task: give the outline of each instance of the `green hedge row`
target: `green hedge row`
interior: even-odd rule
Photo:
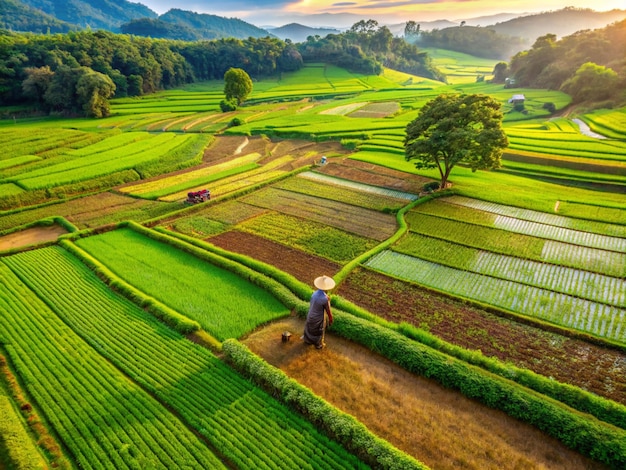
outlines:
[[[147,311],[181,334],[187,334],[196,331],[200,329],[200,325],[196,322],[168,307],[122,280],[97,260],[81,249],[68,239],[59,240],[60,245],[79,259],[92,270],[108,285],[114,290],[119,292],[127,298]]]
[[[429,468],[372,433],[354,417],[342,412],[278,369],[270,365],[250,351],[246,346],[233,339],[226,339],[222,348],[226,362],[240,373],[271,394],[301,413],[317,427],[373,468],[395,470],[426,469]]]
[[[403,335],[384,327],[335,309],[333,327],[334,333],[363,345],[371,350],[389,358],[411,372],[421,376],[434,379],[445,387],[459,391],[469,398],[475,399],[492,408],[502,410],[510,416],[528,423],[558,439],[567,446],[584,455],[617,469],[626,468],[626,431],[569,407],[558,401],[524,387],[515,382],[489,372],[412,340]]]

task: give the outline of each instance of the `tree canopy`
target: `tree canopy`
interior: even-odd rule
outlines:
[[[490,96],[476,94],[448,94],[441,95],[430,101],[420,110],[418,117],[407,125],[405,140],[405,157],[407,161],[414,160],[417,169],[437,168],[441,178],[440,188],[445,188],[451,171],[456,165],[462,163],[467,165],[474,171],[481,169],[494,169],[499,167],[502,150],[508,146],[508,140],[502,128],[502,119],[501,104]]]
[[[244,102],[251,92],[253,87],[252,81],[247,73],[243,69],[231,67],[224,75],[224,93],[228,101],[236,100],[237,104],[240,105]]]

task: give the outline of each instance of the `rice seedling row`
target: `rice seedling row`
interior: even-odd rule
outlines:
[[[543,239],[489,227],[451,220],[412,211],[406,217],[411,231],[467,246],[497,253],[580,269],[615,277],[623,277],[626,272],[626,253],[619,253]]]
[[[41,189],[88,180],[94,178],[133,168],[141,164],[158,160],[173,152],[180,151],[186,147],[194,145],[203,136],[183,135],[172,135],[173,139],[165,137],[171,134],[162,134],[162,138],[156,137],[148,141],[141,142],[141,146],[135,147],[131,144],[126,148],[133,147],[132,154],[130,150],[123,152],[127,155],[122,156],[116,155],[109,158],[104,155],[99,154],[98,162],[89,163],[82,160],[80,166],[74,161],[65,168],[53,167],[50,174],[34,177],[20,177],[19,184],[28,189]],[[105,161],[99,161],[103,158],[107,158]]]
[[[346,263],[363,253],[371,249],[379,243],[375,240],[359,236],[336,228],[301,218],[273,212],[269,212],[249,219],[236,226],[237,229],[254,234],[296,249],[319,256],[338,263]]]
[[[294,160],[293,156],[288,155],[274,160],[256,169],[251,170],[221,179],[213,184],[211,189],[212,195],[223,195],[243,188],[270,180],[287,172],[278,168],[282,166],[286,165]],[[176,192],[160,198],[159,200],[166,201],[178,201],[187,197],[187,191],[194,191],[204,189],[201,185],[197,187],[191,187],[184,191]]]
[[[233,337],[237,338],[268,321],[288,314],[286,308],[267,292],[230,272],[207,263],[191,255],[127,229],[110,232],[78,240],[76,244],[96,258],[127,282],[191,319],[198,321],[203,328],[219,340]]]
[[[5,169],[30,163],[43,160],[41,158],[35,155],[24,155],[5,159],[0,159],[0,170],[5,170]]]
[[[618,139],[626,139],[626,114],[623,109],[619,110],[604,110],[584,115],[582,119],[586,122],[593,131],[611,138]]]
[[[348,180],[327,175],[322,173],[308,171],[299,174],[298,177],[307,179],[323,183],[326,183],[371,194],[379,195],[395,199],[410,201],[416,200],[418,196],[414,194],[387,188],[367,184]]]
[[[193,182],[219,173],[225,171],[245,166],[258,161],[261,157],[260,153],[255,152],[240,157],[234,158],[226,162],[213,165],[173,175],[160,178],[147,182],[141,182],[120,188],[121,192],[137,195],[143,195],[168,188],[175,187],[179,185],[190,184],[193,186]]]
[[[439,204],[453,204],[486,212],[548,225],[613,237],[626,238],[626,225],[621,225],[578,219],[564,216],[504,205],[486,201],[459,196],[451,196],[451,197],[435,201]],[[455,217],[463,218],[464,211],[459,211],[455,213]]]
[[[381,241],[386,239],[395,233],[397,226],[395,217],[390,214],[382,214],[373,210],[333,200],[290,191],[272,188],[265,188],[242,198],[243,202],[312,221],[325,224],[351,233]]]
[[[381,211],[391,209],[398,209],[407,203],[407,199],[393,198],[388,195],[383,195],[385,189],[361,184],[366,190],[364,191],[357,189],[355,185],[351,187],[347,184],[343,186],[342,181],[351,182],[330,176],[317,173],[307,172],[312,174],[314,178],[308,178],[306,174],[300,173],[295,177],[284,180],[274,185],[274,187],[281,189],[324,198],[374,210]],[[322,178],[316,179],[315,175],[322,175]]]
[[[58,247],[49,248],[21,254],[13,258],[14,269],[19,271],[42,297],[51,298],[51,306],[63,320],[118,367],[177,412],[203,435],[238,468],[333,468],[356,468],[357,460],[338,445],[317,432],[312,425],[290,411],[227,367],[209,351],[191,342],[169,329],[139,308],[124,299],[114,295],[80,262]],[[64,271],[64,282],[59,286],[57,281],[59,270]]]
[[[514,282],[452,268],[389,250],[385,250],[366,262],[366,266],[385,273],[459,296],[493,305],[508,310],[570,328],[575,329],[625,344],[626,340],[626,310],[624,309]]]
[[[195,215],[190,217],[208,218],[226,225],[235,225],[243,222],[248,219],[255,217],[267,212],[267,210],[259,207],[250,205],[240,201],[241,200],[230,200],[218,204],[214,204],[199,212]]]
[[[626,307],[626,279],[607,276],[578,269],[574,269],[490,252],[464,246],[427,236],[410,233],[393,246],[393,250],[439,264],[476,273],[529,285],[619,307]]]
[[[186,465],[192,468],[206,468],[215,465],[218,469],[220,464],[216,457],[176,418],[147,394],[127,379],[72,331],[11,273],[5,264],[1,264],[0,302],[5,313],[0,320],[11,342],[6,349],[19,374],[28,385],[28,389],[80,466],[86,468],[167,468],[176,465]],[[64,277],[57,272],[54,282]]]
[[[626,252],[626,238],[612,237],[558,227],[499,215],[495,218],[494,227],[499,229],[532,236],[586,247],[603,249],[609,251],[614,251],[620,253]]]
[[[158,146],[166,144],[170,141],[174,140],[175,134],[162,134],[155,137],[148,134],[143,134],[143,138],[140,139],[130,133],[121,135],[134,138],[126,142],[118,139],[120,145],[100,151],[91,147],[99,147],[98,144],[90,146],[88,154],[72,156],[81,158],[72,158],[67,161],[41,169],[23,173],[18,176],[20,180],[28,179],[67,171],[90,166],[100,163],[104,160],[116,160],[131,156],[146,150],[154,145]]]

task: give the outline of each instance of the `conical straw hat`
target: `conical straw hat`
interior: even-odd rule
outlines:
[[[314,284],[318,289],[325,290],[329,290],[335,287],[336,283],[335,282],[332,278],[325,275],[318,277],[314,280]]]

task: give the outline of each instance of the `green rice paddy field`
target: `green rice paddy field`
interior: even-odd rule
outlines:
[[[8,372],[0,383],[0,458],[19,468],[44,468],[42,462],[65,468],[334,468],[368,468],[363,459],[317,429],[314,424],[242,377],[205,346],[241,338],[269,322],[289,316],[294,306],[284,299],[302,294],[301,266],[315,262],[334,267],[339,284],[359,271],[419,286],[536,328],[578,338],[617,352],[614,367],[626,373],[626,109],[602,110],[577,116],[594,134],[590,135],[569,117],[551,116],[542,106],[549,101],[560,110],[569,104],[569,96],[557,91],[505,88],[488,82],[495,62],[433,50],[435,61],[450,76],[448,85],[386,69],[381,76],[363,76],[326,64],[307,64],[302,71],[257,81],[247,103],[234,112],[221,113],[222,82],[204,83],[134,99],[113,100],[111,117],[97,120],[28,118],[0,121],[0,325],[0,361]],[[423,191],[424,184],[438,178],[433,170],[418,170],[403,158],[404,130],[423,104],[442,93],[485,93],[503,103],[504,127],[510,142],[499,170],[474,173],[460,166],[451,175],[452,188],[438,198]],[[68,231],[63,242],[24,241],[22,247],[6,248],[1,241],[26,229],[60,223]],[[149,314],[157,311],[187,319],[199,327],[197,345]],[[590,391],[573,376],[567,387],[599,396],[620,412],[626,404],[626,392],[600,386]],[[244,250],[243,241],[255,239],[281,252],[266,259]],[[197,206],[185,205],[186,192],[210,187],[212,200]],[[515,111],[508,101],[513,93],[526,95],[525,112]],[[228,237],[231,250],[215,248]],[[129,221],[151,228],[124,228]],[[232,258],[247,266],[232,270]],[[8,434],[15,437],[6,453]]]

